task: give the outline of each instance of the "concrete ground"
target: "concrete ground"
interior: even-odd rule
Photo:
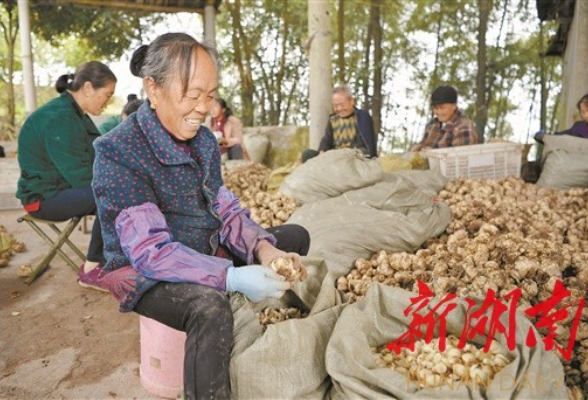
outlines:
[[[0,211],[0,223],[19,240],[25,242],[27,251],[15,255],[8,266],[0,269],[0,399],[158,399],[141,387],[139,375],[140,350],[139,335],[139,319],[135,313],[122,314],[118,310],[118,305],[110,294],[80,287],[77,283],[77,274],[59,257],[55,257],[47,271],[30,286],[25,285],[16,274],[17,268],[26,263],[33,264],[40,259],[47,249],[46,244],[27,226],[16,222],[17,217],[23,213],[17,210]],[[71,236],[73,242],[85,253],[90,235],[77,230]],[[76,261],[71,251],[66,251]]]

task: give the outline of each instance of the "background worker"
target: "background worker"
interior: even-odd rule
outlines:
[[[439,86],[433,92],[431,98],[431,105],[433,110],[434,116],[427,124],[425,128],[425,133],[421,142],[412,147],[411,151],[418,151],[424,148],[442,148],[478,144],[479,137],[474,124],[467,117],[462,114],[457,105],[458,95],[456,89],[450,86]]]
[[[367,156],[371,158],[377,157],[377,135],[374,129],[373,121],[368,112],[355,107],[355,99],[348,85],[343,84],[333,88],[332,103],[334,113],[330,117],[323,137],[320,143],[318,151],[310,149],[305,150],[302,154],[302,162],[317,156],[319,153],[334,149],[351,148],[355,148],[359,149]]]
[[[221,151],[221,155],[227,155],[229,160],[251,160],[244,143],[242,128],[242,124],[239,118],[234,115],[224,99],[220,98],[214,100],[210,112],[210,117],[205,124],[218,136],[219,144]]]
[[[139,100],[136,94],[129,94],[127,97],[127,102],[123,108],[123,110],[120,115],[116,115],[108,117],[104,122],[100,124],[98,128],[101,135],[107,133],[111,130],[117,126],[133,112],[137,110],[141,104],[143,100]],[[127,112],[124,111],[127,110]]]
[[[16,197],[20,199],[26,211],[33,217],[51,221],[65,221],[72,218],[95,214],[96,206],[91,186],[95,153],[92,142],[100,136],[98,130],[88,115],[98,115],[102,113],[114,93],[117,80],[115,76],[107,66],[97,61],[92,61],[79,66],[75,73],[60,76],[55,85],[56,90],[60,95],[35,111],[26,120],[19,135],[18,144],[18,159],[21,171]],[[96,218],[93,225],[86,263],[79,271],[80,285],[94,288],[93,277],[95,268],[104,262],[102,233],[99,219]]]
[[[556,135],[568,135],[580,138],[588,138],[588,94],[586,94],[578,101],[577,105],[576,105],[580,114],[581,120],[574,123],[569,129],[553,133]],[[535,139],[541,143],[543,143],[543,138],[545,134],[545,131],[540,131],[535,135]]]

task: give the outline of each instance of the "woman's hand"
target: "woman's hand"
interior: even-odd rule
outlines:
[[[292,259],[294,263],[294,268],[300,272],[301,276],[301,281],[304,281],[307,277],[307,272],[306,267],[302,264],[300,260],[300,256],[296,253],[291,253],[285,252],[276,248],[272,244],[265,240],[262,240],[258,245],[256,251],[257,258],[261,264],[269,267],[272,261],[273,261],[279,257],[288,258]]]
[[[226,137],[228,138],[225,138],[224,146],[228,148],[229,148],[237,144],[241,144],[240,143],[239,139],[231,137]]]

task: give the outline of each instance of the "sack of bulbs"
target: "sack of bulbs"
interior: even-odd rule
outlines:
[[[484,335],[477,336],[460,350],[456,344],[465,323],[467,306],[463,301],[447,315],[447,338],[445,351],[439,352],[438,337],[428,344],[421,340],[416,341],[414,351],[403,349],[400,354],[388,351],[385,345],[407,331],[412,317],[404,315],[404,310],[410,306],[415,294],[401,289],[373,283],[363,299],[346,307],[339,318],[327,347],[326,358],[326,367],[333,385],[329,394],[331,399],[370,398],[425,399],[563,399],[567,398],[563,368],[556,355],[539,347],[533,349],[517,344],[515,350],[509,352],[505,336],[498,335],[487,353],[482,351],[487,339]],[[517,317],[516,343],[523,343],[529,329],[533,329],[531,323],[519,313]],[[434,301],[419,313],[424,314],[435,306]],[[508,324],[504,315],[503,323]]]
[[[252,399],[271,398],[324,398],[330,385],[324,359],[326,346],[334,326],[343,306],[336,306],[335,302],[316,304],[316,299],[327,270],[323,261],[315,258],[301,257],[302,264],[306,267],[308,276],[304,281],[295,283],[293,290],[310,310],[305,312],[284,298],[277,300],[271,299],[256,303],[249,302],[241,295],[232,296],[231,301],[234,320],[234,341],[230,366],[232,394],[234,398]]]

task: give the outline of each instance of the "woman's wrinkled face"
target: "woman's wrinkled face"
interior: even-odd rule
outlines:
[[[92,86],[90,82],[87,82],[86,89],[87,98],[84,111],[92,115],[96,116],[101,114],[108,105],[115,91],[116,83],[115,81],[111,81],[101,88],[96,89]]]
[[[216,68],[210,56],[202,49],[198,47],[192,59],[190,75],[187,91],[183,93],[182,83],[179,74],[174,76],[162,86],[152,81],[147,83],[147,91],[151,106],[155,108],[155,112],[159,120],[168,132],[178,140],[186,141],[196,136],[197,132],[211,108],[215,98],[218,85]]]
[[[215,99],[212,104],[212,106],[210,112],[211,117],[216,118],[218,118],[222,113],[222,107],[218,100]]]
[[[588,123],[588,103],[583,102],[583,103],[580,104],[580,113],[583,120]]]

